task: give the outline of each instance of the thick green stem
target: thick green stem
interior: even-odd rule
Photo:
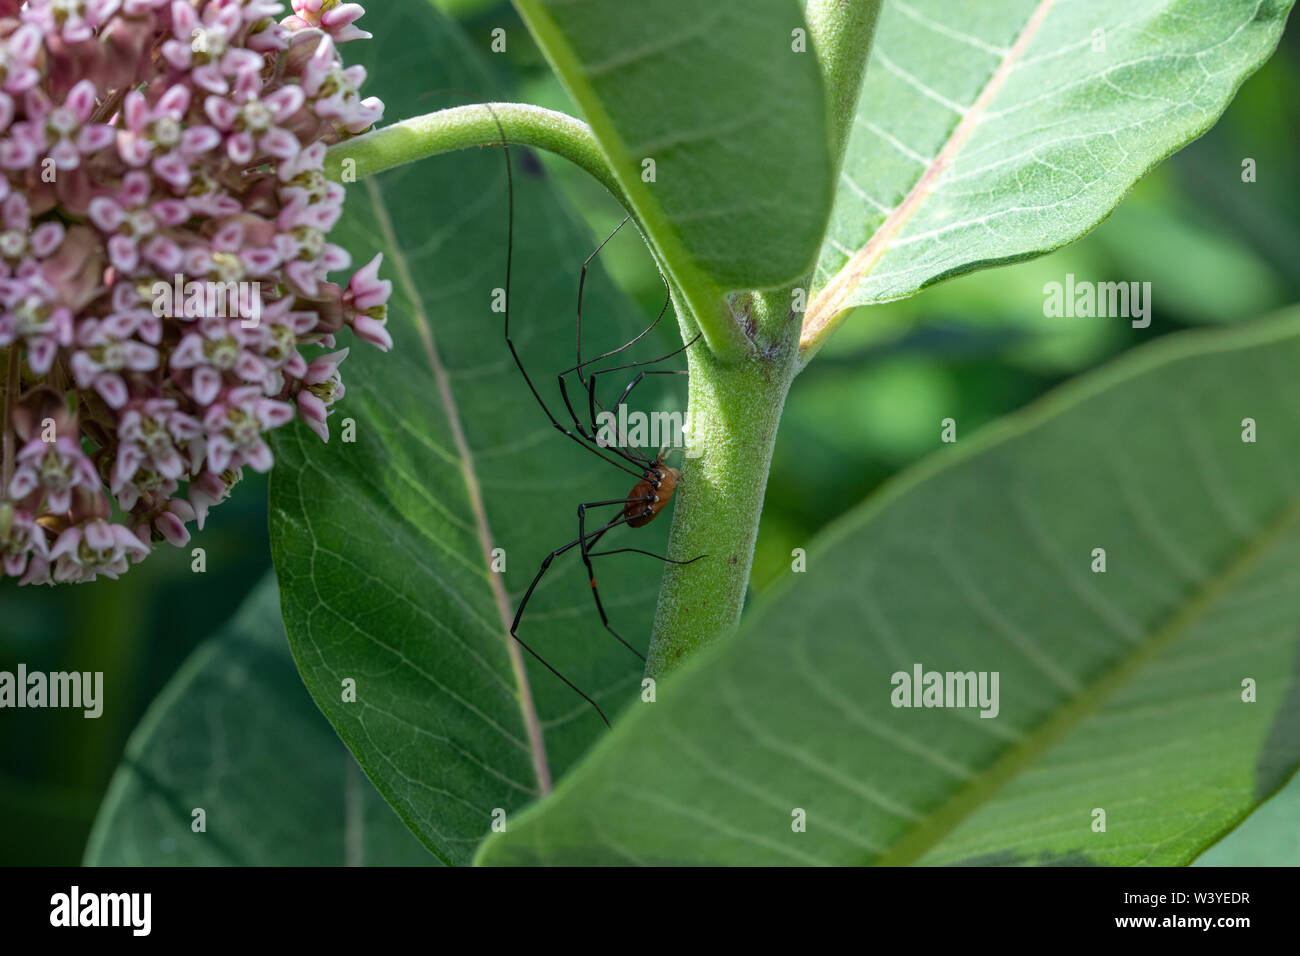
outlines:
[[[747,589],[768,475],[784,402],[797,367],[800,316],[791,310],[795,286],[807,297],[809,277],[789,288],[743,296],[745,317],[757,348],[741,361],[720,362],[705,350],[689,351],[692,443],[699,456],[686,458],[675,504],[669,556],[681,562],[706,553],[706,558],[687,565],[668,565],[661,589],[646,673],[656,677],[672,670],[739,621]],[[838,178],[856,114],[859,96],[882,0],[807,0],[806,15],[826,87],[833,174]],[[692,324],[684,315],[682,328],[689,330]]]
[[[446,109],[409,119],[334,145],[326,154],[325,173],[333,181],[355,181],[425,157],[475,146],[500,145],[503,132],[507,143],[543,148],[571,161],[599,180],[626,207],[623,194],[589,126],[567,114],[519,103],[473,104]]]
[[[805,11],[826,89],[833,179],[838,185],[851,133],[858,113],[858,105],[883,0],[808,0]],[[817,347],[809,348],[809,339],[805,336],[804,349],[795,374],[802,370]],[[809,310],[804,320],[808,326],[816,311]],[[808,299],[812,299],[812,289],[808,289]]]
[[[827,97],[834,174],[838,176],[854,121],[876,26],[883,0],[808,0],[805,15],[812,34],[813,44],[822,71]]]
[[[707,557],[686,565],[666,566],[647,663],[647,674],[656,677],[670,670],[738,622],[745,597],[777,429],[797,358],[798,321],[788,311],[785,332],[776,343],[743,361],[722,363],[706,350],[689,350],[691,451],[683,460],[683,477],[676,494],[669,557],[683,561],[707,553]]]

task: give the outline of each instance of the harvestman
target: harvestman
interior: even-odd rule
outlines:
[[[527,605],[541,579],[556,558],[577,547],[588,573],[593,598],[604,628],[643,662],[645,657],[613,629],[601,600],[591,559],[621,553],[637,553],[681,566],[705,558],[705,554],[682,562],[632,547],[600,551],[592,550],[605,534],[622,524],[636,529],[650,523],[668,504],[682,475],[677,469],[665,464],[666,446],[652,459],[631,448],[597,439],[597,408],[604,409],[595,392],[598,375],[658,364],[687,350],[699,336],[672,352],[657,358],[583,373],[587,367],[626,350],[656,327],[671,304],[671,290],[654,321],[627,343],[588,360],[582,359],[582,300],[589,264],[630,218],[625,218],[584,262],[579,280],[577,319],[577,364],[558,373],[557,381],[572,428],[556,418],[533,383],[511,339],[509,321],[510,288],[513,248],[514,190],[509,148],[502,130],[509,200],[504,317],[504,339],[528,388],[554,428],[605,461],[638,479],[627,497],[582,503],[577,506],[578,537],[547,555],[520,602],[509,630],[513,640],[592,706],[608,726],[609,721],[601,707],[518,636],[517,631]],[[581,420],[570,398],[565,376],[573,374],[587,394],[588,423]],[[647,375],[687,375],[686,370],[642,369],[624,389],[615,407],[624,403],[632,391]],[[618,514],[594,530],[586,530],[587,510],[622,505]]]

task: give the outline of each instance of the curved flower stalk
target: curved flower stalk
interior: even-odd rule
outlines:
[[[384,324],[391,284],[379,278],[379,256],[340,286],[327,277],[350,266],[349,254],[327,238],[341,214],[344,190],[323,175],[326,147],[371,128],[382,116],[383,103],[359,94],[366,70],[343,65],[337,44],[370,36],[356,26],[363,6],[334,0],[293,0],[292,12],[269,0],[0,0],[0,381],[3,385],[3,457],[0,480],[0,573],[27,583],[81,582],[119,575],[163,541],[182,547],[249,468],[266,472],[274,462],[264,435],[297,416],[328,440],[327,416],[344,392],[339,366],[349,352],[335,343],[343,326],[382,350],[393,345]]]

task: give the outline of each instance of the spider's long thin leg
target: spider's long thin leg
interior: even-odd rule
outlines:
[[[630,218],[630,214],[622,220],[619,225],[584,262],[581,270],[579,282],[576,329],[577,347],[577,365],[567,371],[578,371],[579,380],[586,386],[580,370],[588,365],[623,351],[635,344],[656,327],[665,314],[671,302],[671,290],[666,279],[661,270],[660,277],[665,286],[666,296],[664,303],[654,321],[633,338],[624,344],[585,361],[582,356],[582,305],[588,269],[592,261]]]
[[[590,417],[590,433],[587,427],[579,418],[570,399],[564,377],[575,369],[567,369],[556,376],[563,402],[579,433],[601,448],[608,448],[627,460],[643,468],[652,464],[653,459],[633,449],[629,449],[625,446],[621,435],[617,436],[619,440],[611,444],[605,443],[596,438],[599,430],[596,424],[594,408]],[[586,383],[590,388],[595,378],[594,373]],[[596,402],[593,395],[592,403]]]
[[[613,407],[617,409],[624,404],[632,391],[647,375],[689,375],[689,370],[647,370],[639,373],[627,386],[618,400]],[[612,369],[592,373],[588,381],[589,389],[589,411],[591,415],[593,434],[597,434],[595,406],[599,405],[603,414],[610,414],[595,396],[595,389],[598,376],[614,369]],[[626,437],[616,429],[616,438],[620,444],[626,444]],[[603,446],[606,444],[598,439],[597,443]]]
[[[628,504],[644,500],[648,509],[655,499],[654,495],[645,498],[623,499],[621,503],[617,501],[581,504],[577,508],[580,548],[582,559],[588,572],[593,598],[605,629],[644,662],[645,658],[640,652],[617,633],[610,623],[599,594],[594,568],[591,561],[588,549],[596,544],[612,525],[608,525],[592,535],[589,543],[585,531],[585,514],[587,508],[616,503]]]
[[[673,357],[687,350],[701,337],[698,333],[691,341],[669,353],[658,358],[624,364],[592,372],[584,383],[588,392],[588,411],[591,440],[600,447],[616,448],[616,446],[603,443],[596,438],[599,428],[596,422],[596,408],[607,411],[596,395],[596,382],[599,375],[656,364]],[[565,382],[565,375],[579,370],[575,367],[561,372],[558,378],[561,394],[566,407],[579,430],[584,436],[588,434],[578,417],[570,400]],[[651,457],[632,451],[638,463],[648,466],[654,461]],[[648,374],[689,374],[687,370],[653,371]],[[639,376],[625,391],[616,408],[622,403],[635,385],[641,380]],[[624,448],[623,437],[620,433],[616,444],[618,448]]]
[[[584,543],[584,539],[581,537],[553,551],[544,558],[538,571],[531,582],[519,604],[510,628],[509,634],[519,645],[566,685],[590,704],[608,726],[609,720],[597,703],[588,695],[574,684],[527,643],[518,636],[517,630],[528,603],[536,588],[555,558]],[[586,538],[597,538],[613,528],[632,520],[620,513],[599,529],[590,533]],[[609,503],[625,503],[628,499],[618,499]]]
[[[627,386],[620,397],[615,403],[614,407],[624,404],[636,386],[648,375],[689,375],[689,370],[648,370],[640,372]]]
[[[513,252],[514,212],[514,196],[513,175],[509,149],[502,131],[503,152],[507,176],[508,214],[504,317],[504,337],[513,359],[533,396],[555,428],[592,453],[639,479],[644,476],[639,468],[642,462],[618,449],[613,450],[627,462],[639,467],[635,470],[607,455],[596,445],[593,438],[570,431],[556,419],[531,380],[510,336],[510,307]]]
[[[658,364],[676,356],[686,351],[702,337],[702,333],[698,333],[690,341],[668,353],[657,358],[622,364],[598,370],[590,375],[606,374],[618,371]]]
[[[681,347],[665,355],[655,359],[621,365],[599,370],[591,373],[587,382],[588,394],[588,410],[591,421],[594,427],[596,415],[596,408],[606,411],[605,407],[596,396],[596,387],[595,383],[599,375],[634,368],[657,364],[675,356],[687,350],[699,340],[701,333],[697,335]],[[641,378],[637,378],[625,391],[619,403],[615,403],[615,408],[626,399],[627,395]],[[654,374],[688,374],[688,370],[665,370]]]
[[[583,361],[582,352],[582,315],[583,299],[588,271],[590,265],[603,249],[628,222],[631,218],[630,214],[622,219],[619,223],[584,261],[581,267],[578,286],[576,324],[576,336],[577,358],[580,365]]]
[[[585,438],[595,443],[596,428],[593,421],[590,433],[579,417],[570,399],[565,379],[568,374],[576,373],[580,383],[586,388],[587,382],[582,373],[583,368],[623,351],[636,343],[656,327],[666,313],[672,301],[666,278],[661,274],[661,280],[665,283],[666,296],[665,301],[655,319],[635,337],[618,347],[586,360],[582,356],[582,312],[586,278],[590,263],[630,218],[628,215],[583,263],[579,281],[576,327],[577,364],[558,373],[557,382],[563,402],[578,432]],[[622,457],[639,465],[648,465],[653,460],[635,451],[630,452],[613,446],[601,446],[613,448]],[[635,363],[635,365],[652,364],[651,362]]]
[[[666,563],[680,566],[689,565],[710,555],[702,554],[690,559],[683,560],[673,559],[660,555],[656,553],[634,548],[620,548],[606,551],[588,551],[588,557],[598,557],[626,553],[635,553],[655,558]]]

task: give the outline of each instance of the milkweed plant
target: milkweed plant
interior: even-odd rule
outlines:
[[[385,0],[364,5],[325,0],[0,0],[0,384],[4,385],[0,544],[4,574],[24,585],[67,585],[117,577],[162,545],[186,546],[249,470],[271,474],[275,647],[292,646],[294,673],[423,853],[446,863],[1190,862],[1249,816],[1300,767],[1292,674],[1300,603],[1279,587],[1300,518],[1288,470],[1300,441],[1288,392],[1300,351],[1297,317],[1151,343],[981,434],[946,413],[934,421],[934,455],[792,554],[789,574],[753,598],[750,571],[787,395],[847,319],[869,328],[874,308],[975,271],[1043,257],[1098,228],[1144,175],[1212,127],[1279,42],[1294,0],[519,0],[455,25],[426,0]],[[577,535],[551,540],[588,475],[541,444],[581,457],[551,426],[611,453],[583,430],[601,407],[581,335],[632,343],[643,322],[588,304],[564,400],[540,395],[573,359],[573,303],[547,291],[587,283],[591,235],[549,198],[554,170],[592,182],[667,287],[671,368],[654,352],[617,354],[626,396],[648,375],[684,375],[691,454],[667,466],[668,445],[616,456],[623,486],[576,510]],[[1121,322],[1137,336],[1161,332],[1160,287],[1069,275],[1016,305],[1050,323]],[[537,48],[574,115],[499,95],[511,45]],[[660,513],[671,514],[662,564],[607,542]],[[1250,155],[1213,169],[1227,190],[1295,177]],[[113,820],[148,788],[120,785],[106,806],[90,858],[115,861]],[[581,612],[547,567],[582,561]],[[339,761],[300,758],[296,742],[264,765],[300,766],[302,780]],[[354,414],[356,439],[328,442],[340,406]],[[593,558],[622,562],[602,600]]]

